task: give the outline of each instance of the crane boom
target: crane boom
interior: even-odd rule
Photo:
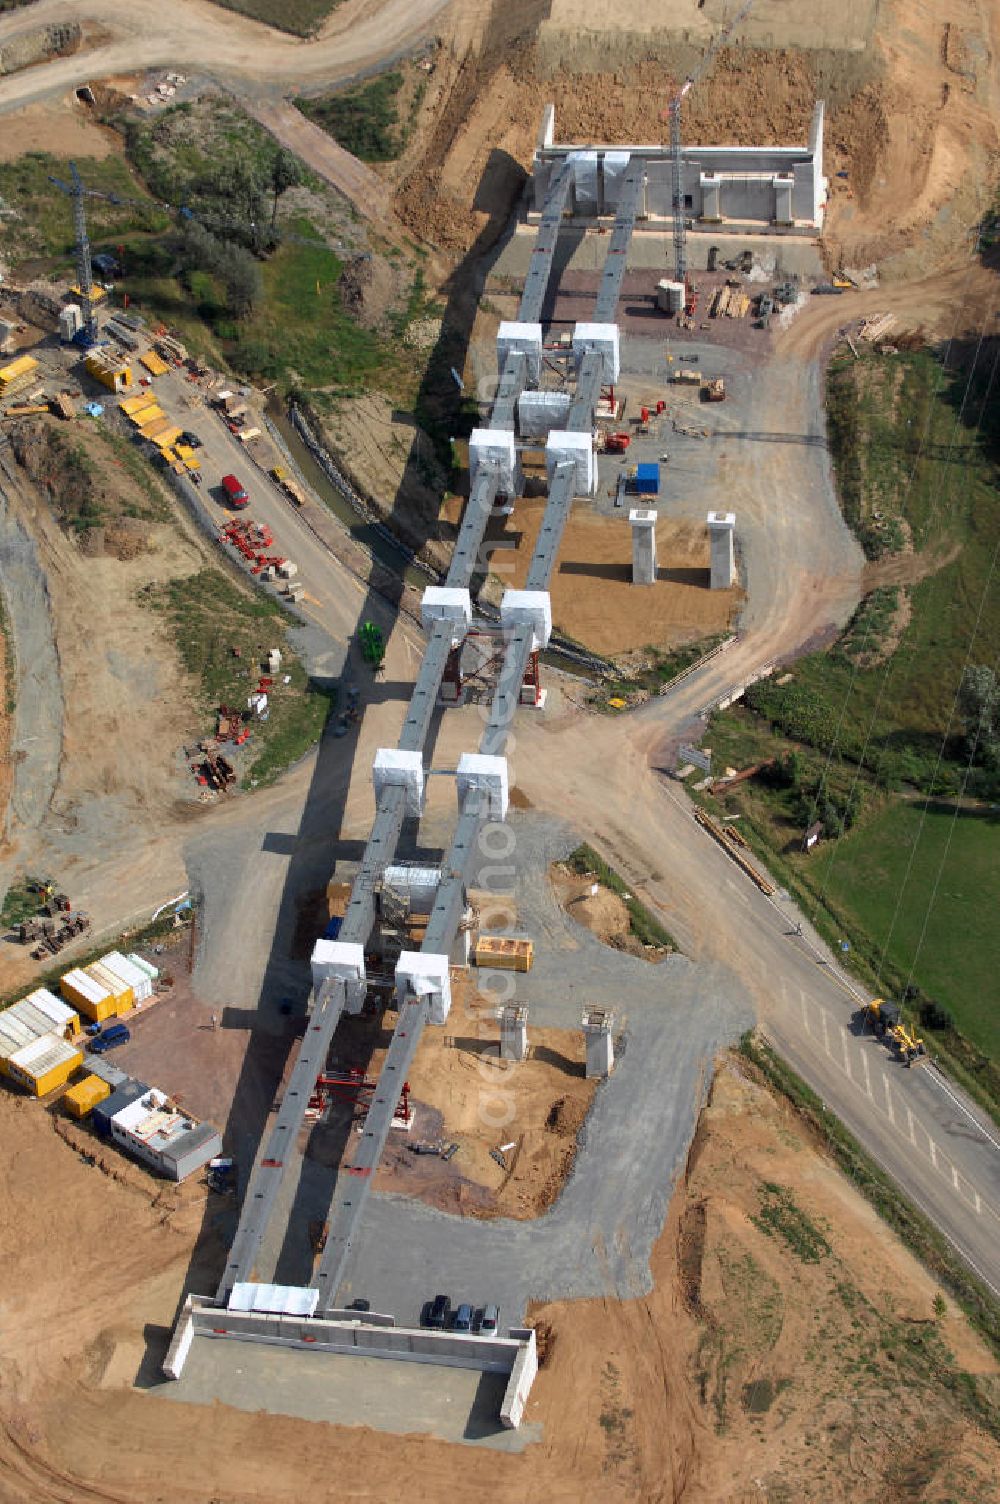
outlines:
[[[752,8],[753,0],[746,0],[745,4],[726,24],[715,37],[695,68],[669,103],[670,140],[672,176],[673,235],[676,279],[685,285],[687,301],[688,275],[686,241],[686,223],[683,192],[681,110],[682,102],[691,89],[704,75],[718,52]]]
[[[70,198],[73,206],[75,254],[83,329],[89,343],[94,343],[97,329],[92,300],[93,282],[89,240],[87,233],[84,196],[99,196],[84,187],[75,163],[70,161],[71,184],[67,184],[58,178],[50,177],[51,181]]]

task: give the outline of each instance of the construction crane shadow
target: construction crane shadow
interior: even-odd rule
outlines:
[[[351,779],[345,760],[359,743],[357,735],[337,737],[335,712],[323,731],[293,838],[258,996],[226,999],[251,1015],[249,1038],[223,1130],[226,1152],[237,1157],[238,1191],[224,1202],[210,1196],[185,1276],[177,1310],[188,1293],[211,1294],[218,1284],[237,1223],[241,1199],[284,1075],[296,1050],[310,991],[310,966],[300,930],[303,895],[323,891],[342,857],[338,845]],[[524,169],[508,153],[492,151],[475,205],[490,216],[444,289],[446,302],[438,343],[429,356],[415,405],[423,427],[446,443],[449,436],[466,436],[479,417],[452,382],[441,382],[441,370],[464,368],[482,291],[508,232],[514,234],[514,211],[527,181]],[[331,1196],[337,1172],[306,1157],[273,1267],[301,1271],[311,1267],[313,1254],[308,1231],[319,1198]],[[373,620],[388,637],[396,621],[403,580],[388,581],[379,577],[391,599],[369,586],[358,610],[355,638],[342,678],[362,688],[358,713],[364,718],[365,705],[407,694],[412,686],[380,682],[363,662],[355,640],[364,622]],[[386,525],[419,548],[436,533],[436,520],[421,518],[413,506],[410,481],[426,467],[415,428],[413,446]],[[244,833],[232,837],[245,868],[229,891],[208,895],[217,906],[211,930],[237,932],[244,922],[238,908],[242,882],[252,881],[253,864],[246,865]],[[197,853],[209,873],[218,872],[218,832]],[[414,830],[404,827],[399,856],[420,855]],[[428,752],[433,748],[441,712],[432,723]],[[268,1278],[274,1271],[261,1265],[255,1277]],[[213,943],[211,931],[203,932],[203,950]],[[351,877],[351,870],[338,867],[337,876]],[[479,585],[489,565],[484,559]],[[264,1245],[273,1251],[273,1236]]]

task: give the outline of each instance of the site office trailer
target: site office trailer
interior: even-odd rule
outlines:
[[[25,1088],[36,1097],[42,1097],[61,1086],[82,1066],[83,1056],[81,1051],[57,1034],[37,1038],[3,1062],[4,1071],[14,1081]]]

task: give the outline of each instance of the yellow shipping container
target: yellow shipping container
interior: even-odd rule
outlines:
[[[137,413],[144,408],[154,406],[158,400],[152,392],[144,392],[122,399],[119,404],[120,409],[130,416]]]
[[[161,448],[165,446],[173,445],[180,436],[183,431],[179,426],[172,426],[157,435],[155,441]]]
[[[475,961],[477,966],[488,967],[523,972],[530,970],[533,959],[533,942],[527,939],[518,939],[486,935],[481,935],[477,938],[475,950]]]
[[[56,1035],[42,1036],[4,1062],[5,1073],[13,1080],[24,1087],[36,1097],[42,1097],[65,1083],[82,1064],[83,1056],[81,1051]]]
[[[119,392],[131,384],[131,370],[129,366],[98,351],[87,356],[85,362],[86,371],[99,382],[113,392]]]
[[[60,989],[64,997],[91,1021],[102,1022],[116,1014],[115,998],[107,987],[99,983],[85,971],[73,968],[60,979]]]
[[[132,988],[110,968],[105,966],[100,960],[85,968],[86,973],[100,986],[106,989],[115,1001],[115,1012],[120,1014],[130,1011],[134,1006],[135,1001]]]
[[[167,373],[170,368],[154,351],[150,351],[140,357],[140,362],[152,376],[157,377]]]
[[[162,408],[155,402],[145,405],[129,415],[131,423],[140,428],[148,423],[166,416]]]
[[[165,434],[172,429],[171,421],[165,415],[143,422],[138,431],[144,439],[156,440],[161,434]]]
[[[0,388],[8,387],[30,375],[38,368],[38,360],[28,355],[23,355],[6,366],[0,369]]]
[[[92,1109],[111,1094],[111,1085],[94,1075],[88,1075],[75,1085],[67,1090],[62,1100],[68,1112],[76,1119],[81,1119],[90,1113]]]

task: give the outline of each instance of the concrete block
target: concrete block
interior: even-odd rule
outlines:
[[[651,585],[655,583],[657,573],[656,530],[657,512],[651,509],[631,509],[629,515],[629,521],[632,531],[633,555],[633,569],[632,573],[633,585]]]
[[[602,160],[602,209],[604,214],[612,214],[616,212],[619,204],[623,182],[630,163],[630,154],[626,151],[605,151]]]
[[[418,817],[422,814],[425,778],[421,753],[382,748],[376,752],[373,767],[373,784],[377,802],[386,787],[403,787],[406,791],[406,811],[409,816]]]
[[[365,981],[364,947],[360,944],[320,938],[314,943],[311,959],[313,990],[318,990],[322,983],[332,978],[358,982]]]
[[[575,363],[578,369],[585,353],[595,350],[600,352],[604,359],[603,380],[607,383],[617,383],[620,373],[620,351],[618,326],[614,324],[582,323],[575,324],[572,340],[572,346]]]
[[[593,447],[592,434],[565,430],[553,430],[549,435],[546,445],[546,465],[550,489],[558,464],[571,463],[575,466],[574,489],[576,495],[587,496],[595,494],[597,486],[597,468]]]
[[[458,806],[463,806],[467,795],[472,790],[485,791],[488,795],[490,820],[503,821],[508,811],[509,794],[507,761],[505,757],[471,753],[461,754],[457,771]]]
[[[472,614],[470,590],[449,587],[429,586],[424,591],[421,603],[421,622],[425,630],[430,630],[437,621],[449,621],[455,623],[454,642],[463,640],[471,623]]]
[[[708,512],[707,519],[710,543],[711,589],[728,589],[735,583],[736,574],[735,569],[734,534],[736,518],[734,513]]]
[[[585,1074],[587,1078],[607,1078],[614,1066],[614,1056],[612,1032],[615,1017],[611,1010],[592,1008],[585,1011],[582,1018],[582,1026],[585,1034],[586,1060]]]
[[[540,323],[530,323],[515,321],[501,321],[497,336],[498,373],[502,374],[506,357],[509,351],[520,351],[525,354],[528,379],[537,383],[541,376],[542,353],[542,327]]]
[[[551,600],[548,592],[509,589],[504,592],[500,605],[501,625],[504,632],[511,631],[522,625],[531,625],[533,632],[533,650],[543,650],[548,646],[552,629]]]
[[[596,150],[578,150],[569,153],[568,159],[572,165],[574,205],[577,214],[596,215],[598,208],[598,154]]]
[[[397,962],[395,973],[397,1002],[402,1005],[411,994],[431,997],[430,1022],[441,1025],[446,1021],[451,1005],[449,959],[447,955],[429,954],[418,951],[402,951]]]
[[[470,479],[474,483],[479,470],[487,465],[497,468],[499,475],[499,490],[508,495],[519,493],[521,472],[515,445],[514,430],[499,430],[475,428],[469,436],[469,461]]]

